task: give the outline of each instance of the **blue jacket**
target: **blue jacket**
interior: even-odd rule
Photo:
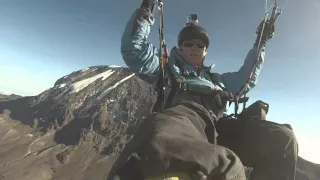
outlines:
[[[159,68],[158,49],[147,41],[151,28],[154,23],[154,19],[148,10],[140,8],[135,11],[126,25],[121,41],[121,53],[126,65],[142,79],[156,86],[158,78]],[[215,90],[221,89],[218,84],[222,85],[227,91],[233,92],[237,92],[245,82],[247,78],[252,71],[252,68],[256,62],[257,58],[257,48],[253,47],[249,51],[242,67],[236,72],[229,72],[221,74],[212,72],[213,66],[206,67],[201,70],[200,74],[195,76],[196,69],[192,65],[188,64],[183,55],[176,46],[171,49],[169,60],[169,67],[176,78],[182,75],[186,77],[184,82],[187,84],[194,84]],[[264,50],[259,57],[259,62],[249,83],[249,86],[246,91],[247,92],[257,84],[257,78],[262,68],[264,57]],[[183,75],[178,66],[178,65],[184,69]],[[215,81],[211,82],[210,75],[214,77]]]

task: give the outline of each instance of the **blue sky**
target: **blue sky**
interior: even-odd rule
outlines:
[[[51,87],[58,78],[77,70],[96,65],[108,65],[113,64],[125,66],[120,53],[120,39],[126,23],[135,9],[140,6],[141,0],[92,0],[88,1],[82,0],[46,0],[1,0],[0,13],[0,92],[10,92],[25,95],[35,95]],[[275,38],[269,42],[267,47],[264,68],[259,78],[259,83],[249,94],[251,103],[258,99],[268,102],[271,106],[268,118],[273,121],[292,124],[300,141],[301,147],[300,151],[302,156],[314,162],[320,163],[320,156],[310,150],[316,145],[312,141],[320,141],[320,119],[317,113],[320,108],[319,101],[320,87],[319,83],[320,73],[319,69],[320,43],[319,23],[320,13],[320,0],[280,0],[279,5],[283,7],[283,13],[276,24]],[[197,13],[199,17],[199,23],[209,31],[211,44],[205,65],[216,63],[216,71],[220,73],[239,70],[248,51],[252,46],[255,39],[255,31],[264,13],[264,0],[221,1],[205,0],[182,0],[168,1],[164,0],[165,36],[169,47],[176,45],[176,38],[179,31],[185,24],[187,15]],[[151,32],[150,41],[158,47],[158,18]]]

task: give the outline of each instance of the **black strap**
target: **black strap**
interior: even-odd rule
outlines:
[[[167,99],[167,102],[165,104],[165,109],[170,108],[172,105],[174,100],[178,93],[179,92],[181,83],[179,83],[175,80],[173,81],[172,82],[172,87],[169,95]]]
[[[164,104],[164,109],[166,109],[171,107],[174,100],[180,89],[181,84],[174,78],[173,74],[170,69],[170,68],[167,67],[167,74],[164,85],[166,85],[170,84],[171,90],[168,96],[168,98],[163,98],[158,94],[157,100],[154,106],[153,111],[154,112],[160,112],[161,108],[161,104]],[[158,90],[157,90],[159,93],[160,88],[164,88],[158,86]],[[182,71],[181,72],[183,72],[183,71],[184,70],[179,67]],[[162,101],[163,103],[160,102]]]

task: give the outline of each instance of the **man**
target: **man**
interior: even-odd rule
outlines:
[[[180,31],[178,39],[178,47],[172,48],[169,60],[169,66],[166,70],[169,77],[189,88],[174,89],[173,82],[167,84],[166,95],[167,108],[162,112],[154,112],[146,118],[133,138],[124,149],[115,163],[109,174],[108,180],[118,176],[121,180],[132,179],[164,179],[172,177],[183,179],[234,180],[245,180],[243,165],[254,168],[250,179],[257,180],[294,180],[297,157],[297,143],[293,132],[284,126],[268,121],[258,121],[226,119],[220,120],[225,110],[225,91],[233,93],[240,89],[246,78],[251,72],[257,57],[259,35],[253,47],[249,52],[242,66],[238,72],[232,72],[221,74],[211,72],[211,67],[205,67],[203,63],[209,46],[209,38],[206,30],[194,22],[189,24]],[[158,49],[148,42],[147,39],[154,21],[152,11],[154,4],[154,0],[144,0],[140,8],[136,10],[126,25],[121,41],[121,53],[126,64],[140,78],[156,86],[159,72]],[[247,91],[254,87],[263,64],[264,52],[261,52],[253,77],[249,83],[250,87]],[[263,35],[262,43],[264,46],[273,33],[273,28],[269,27]],[[177,90],[175,94],[171,97],[173,90]],[[217,139],[216,129],[219,133]]]

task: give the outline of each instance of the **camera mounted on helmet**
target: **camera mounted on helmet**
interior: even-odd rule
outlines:
[[[193,24],[194,25],[198,25],[198,18],[197,14],[191,14],[187,17],[187,21],[186,25],[192,25]]]

